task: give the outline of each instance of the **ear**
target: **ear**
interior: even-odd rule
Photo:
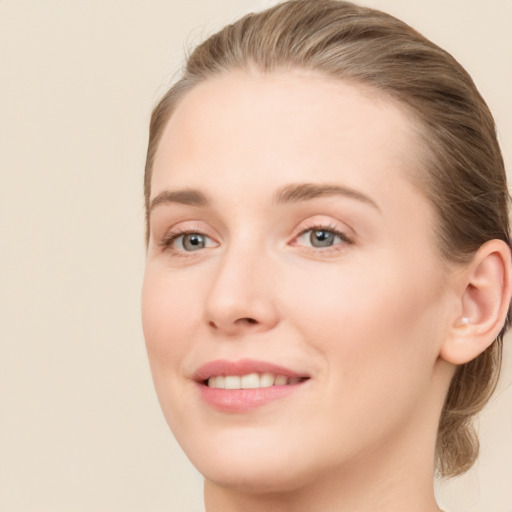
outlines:
[[[501,330],[505,322],[511,298],[512,289],[511,252],[507,244],[500,240],[491,240],[482,245],[473,258],[461,273],[457,281],[460,286],[460,315],[454,318],[449,334],[442,344],[440,357],[450,363],[457,365],[466,363],[475,358],[492,344]]]

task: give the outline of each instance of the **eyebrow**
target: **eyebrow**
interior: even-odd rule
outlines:
[[[301,183],[303,184],[291,184],[284,187],[276,192],[273,197],[273,202],[276,204],[294,203],[306,201],[322,197],[339,196],[355,199],[372,206],[379,211],[381,211],[376,202],[368,196],[359,191],[349,187],[332,184]],[[149,211],[151,212],[156,206],[163,204],[179,204],[191,206],[202,207],[208,206],[210,203],[206,195],[196,189],[181,189],[173,191],[165,190],[158,194],[150,203]]]
[[[349,187],[332,184],[303,183],[305,184],[292,184],[284,187],[275,194],[273,199],[276,204],[291,203],[306,201],[321,197],[337,196],[341,196],[357,200],[372,206],[380,212],[380,208],[376,202],[370,197],[355,189]]]
[[[207,206],[209,202],[206,196],[198,190],[192,189],[179,189],[181,190],[171,191],[166,190],[158,194],[151,202],[149,208],[150,213],[156,206],[163,204],[172,204],[172,203],[199,207],[202,206]]]

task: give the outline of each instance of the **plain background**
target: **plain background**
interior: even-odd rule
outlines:
[[[171,436],[159,410],[147,364],[139,313],[139,295],[144,263],[142,178],[150,110],[179,70],[184,52],[217,28],[251,10],[259,10],[273,2],[255,0],[0,0],[0,402],[0,512],[196,511],[201,507],[201,481]],[[454,54],[471,73],[495,115],[508,168],[512,166],[512,0],[366,0],[366,5],[384,9],[408,22]],[[438,487],[442,503],[453,512],[512,512],[512,353],[509,338],[503,376],[498,393],[479,420],[482,443],[481,459],[468,475]]]

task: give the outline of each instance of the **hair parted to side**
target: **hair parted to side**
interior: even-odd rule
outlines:
[[[299,69],[315,71],[327,77],[342,79],[370,86],[398,102],[416,119],[424,146],[421,176],[413,177],[434,206],[437,217],[437,235],[441,254],[448,262],[467,262],[481,245],[490,239],[501,239],[510,246],[509,201],[504,165],[492,115],[469,75],[453,57],[406,24],[383,12],[336,0],[291,0],[259,13],[249,14],[210,37],[196,48],[189,57],[183,76],[164,96],[152,113],[145,174],[145,203],[148,216],[153,161],[165,126],[181,98],[197,84],[215,76],[235,70],[255,70],[262,73],[285,69]],[[439,424],[437,448],[437,470],[441,476],[455,476],[469,469],[478,455],[478,440],[471,419],[488,401],[496,385],[501,365],[503,336],[510,322],[510,310],[506,324],[493,344],[476,359],[458,368],[451,383]]]

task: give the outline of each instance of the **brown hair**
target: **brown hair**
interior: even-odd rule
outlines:
[[[453,57],[404,23],[385,13],[337,0],[290,0],[260,13],[250,14],[210,37],[193,51],[189,58],[182,78],[166,93],[152,113],[145,174],[145,200],[148,213],[153,160],[166,124],[180,100],[194,85],[211,77],[234,70],[254,68],[264,73],[279,69],[296,68],[316,71],[327,76],[372,86],[398,101],[417,121],[425,148],[423,158],[425,171],[419,178],[423,191],[436,208],[438,247],[447,261],[467,262],[481,245],[490,239],[502,239],[510,246],[507,187],[504,166],[491,113],[469,75]],[[436,453],[438,472],[445,477],[464,473],[474,463],[478,453],[478,439],[472,424],[472,416],[481,410],[494,391],[501,366],[503,335],[510,321],[510,311],[506,324],[494,343],[473,361],[458,367],[451,383],[440,420]]]

